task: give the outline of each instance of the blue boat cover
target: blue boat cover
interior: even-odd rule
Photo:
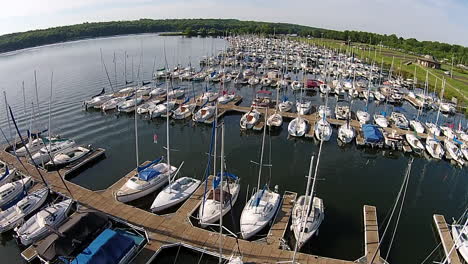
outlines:
[[[219,172],[213,180],[213,188],[217,188],[219,184],[221,179],[220,178],[221,172],[220,174]],[[237,176],[233,174],[226,172],[224,172],[224,177],[228,177],[234,180],[237,180]]]
[[[454,142],[460,145],[463,145],[463,142],[462,142],[455,137],[453,139]]]
[[[110,229],[105,229],[97,238],[72,261],[72,264],[109,264],[118,263],[130,250],[134,245],[133,239],[118,233]]]
[[[153,165],[160,162],[162,159],[162,157],[161,157],[157,159],[156,159],[150,163],[144,166],[138,166],[137,171],[140,172]]]
[[[162,173],[156,170],[151,168],[148,168],[144,170],[139,172],[138,175],[138,176],[141,180],[148,181],[156,177]]]
[[[382,132],[377,128],[379,127],[369,124],[365,124],[361,126],[364,134],[365,141],[369,143],[378,143],[382,141],[383,140],[383,136]]]

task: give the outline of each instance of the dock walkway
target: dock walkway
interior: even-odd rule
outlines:
[[[280,208],[279,208],[269,232],[266,240],[267,244],[277,246],[275,247],[280,248],[285,233],[287,228],[292,214],[292,210],[297,197],[297,193],[291,192],[286,191],[282,198],[282,203]]]
[[[456,249],[454,249],[454,241],[452,238],[450,230],[447,224],[443,215],[439,215],[435,214],[433,217],[434,222],[442,243],[445,255],[449,264],[461,264],[461,262]]]

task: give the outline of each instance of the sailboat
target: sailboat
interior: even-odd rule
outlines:
[[[174,108],[176,104],[176,102],[174,101],[166,101],[166,102],[156,105],[156,107],[152,110],[150,112],[150,118],[159,117],[162,115],[167,113],[168,111],[171,112]]]
[[[15,178],[16,174],[16,169],[9,170],[8,165],[7,165],[2,162],[1,164],[3,165],[1,169],[0,170],[1,175],[0,176],[0,186],[1,186],[12,181]]]
[[[256,192],[249,200],[245,206],[241,214],[240,223],[241,234],[244,239],[248,239],[255,235],[272,221],[279,206],[281,198],[277,191],[272,191],[269,189],[267,183],[261,190],[260,187],[263,163],[266,133],[266,129],[264,129],[260,158],[258,181]]]
[[[320,119],[319,119],[315,125],[314,132],[315,135],[318,140],[323,141],[328,141],[330,138],[332,134],[332,130],[331,126],[326,119],[326,115],[325,115]],[[327,107],[328,101],[328,97],[327,95],[325,102],[325,110]]]
[[[449,139],[447,137],[444,141],[444,145],[446,150],[445,154],[448,160],[449,159],[453,160],[456,162],[461,166],[463,166],[465,162],[464,161],[464,156],[460,149]]]
[[[435,123],[427,122],[425,123],[427,127],[428,133],[432,134],[436,136],[440,136],[441,131],[438,125],[439,118],[441,110],[441,107],[439,103],[439,105]],[[443,98],[445,88],[445,84],[446,82],[444,78],[442,84],[441,98]]]
[[[424,146],[420,140],[418,139],[416,135],[409,133],[405,135],[405,138],[408,143],[409,143],[412,148],[414,152],[419,154],[423,152],[424,150]]]
[[[414,120],[410,120],[409,123],[410,126],[415,132],[420,133],[424,133],[425,129],[421,122],[419,120],[420,114],[421,114],[424,103],[419,107],[416,118]],[[428,72],[426,72],[426,74],[425,91],[428,89]],[[416,68],[415,69],[416,71]]]
[[[388,127],[388,120],[385,115],[387,113],[383,112],[380,114],[374,114],[374,116],[373,116],[375,124],[379,126],[380,127],[384,128]]]
[[[311,189],[310,187],[313,162],[314,157],[312,155],[309,171],[305,195],[301,195],[295,203],[293,208],[291,228],[294,234],[296,240],[295,251],[299,250],[314,234],[318,234],[318,230],[324,218],[324,209],[323,200],[314,195],[314,188],[316,184],[317,174],[321,150],[323,142],[322,140],[319,151],[319,157],[316,165],[314,177]]]
[[[76,145],[75,141],[68,139],[59,139],[52,141],[48,141],[47,145],[43,147],[31,157],[36,164],[43,164],[49,162],[51,157],[54,157],[54,155],[61,153],[75,146]],[[45,142],[47,142],[44,138],[43,140]]]
[[[342,142],[346,144],[350,143],[354,138],[356,134],[355,130],[350,124],[349,117],[347,121],[345,124],[341,125],[339,129],[338,130],[338,139]]]
[[[252,109],[241,117],[240,122],[240,127],[243,129],[252,129],[259,121],[260,117],[260,113],[256,108],[252,108]]]
[[[279,97],[279,88],[277,88],[277,94],[275,111],[271,116],[270,115],[266,121],[266,123],[270,128],[275,127],[281,127],[283,123],[283,121],[282,114],[281,116],[278,112],[279,104],[278,105]],[[268,115],[267,112],[268,108],[266,108],[266,116]]]
[[[370,91],[370,88],[372,80],[372,71],[370,71],[368,85],[368,89],[364,91],[363,92],[364,95],[366,99],[366,105],[365,110],[358,110],[356,113],[357,118],[361,124],[366,124],[370,119],[370,114],[366,111],[368,110],[368,106],[369,98],[372,94]],[[372,64],[372,68],[374,67]]]
[[[468,220],[466,220],[464,225],[456,224],[451,225],[452,231],[452,236],[454,237],[455,245],[456,248],[464,260],[468,263]]]
[[[39,212],[30,218],[17,229],[16,228],[16,233],[18,237],[23,245],[27,246],[35,242],[48,235],[52,232],[51,229],[56,229],[65,221],[73,203],[73,199],[67,199],[49,206]]]
[[[193,121],[198,122],[204,122],[208,120],[214,116],[216,106],[213,106],[215,105],[205,103],[198,111],[194,113],[193,118],[192,116]]]
[[[28,216],[37,209],[40,208],[45,201],[49,192],[49,188],[43,188],[38,190],[27,195],[23,198],[17,203],[13,206],[5,210],[0,212],[0,233],[8,231],[20,225],[24,220]]]
[[[169,185],[166,187],[157,195],[150,208],[151,212],[159,212],[163,210],[167,209],[180,203],[184,201],[194,193],[201,183],[200,180],[189,177],[182,177],[174,181],[170,175],[169,180]],[[170,164],[170,139],[169,116],[167,112],[166,117],[166,128],[167,138],[166,136],[167,144],[166,148],[167,150],[167,156],[168,164]]]
[[[222,125],[221,148],[221,172],[216,174],[216,176],[213,180],[213,188],[204,195],[202,204],[199,208],[199,216],[200,224],[203,228],[221,219],[225,214],[229,212],[237,200],[240,189],[240,179],[234,174],[224,171],[225,166],[224,161],[224,124]],[[215,159],[216,161],[216,154]]]
[[[176,167],[170,165],[170,160],[166,163],[161,162],[163,158],[162,157],[155,160],[144,166],[138,166],[138,141],[136,143],[137,173],[130,177],[127,181],[115,194],[116,200],[126,203],[143,197],[157,190],[167,183],[172,175],[178,171]],[[137,141],[138,137],[136,111],[135,114],[135,137]],[[166,88],[168,91],[168,83],[166,80]],[[169,98],[169,94],[167,93],[167,98]],[[168,147],[167,151],[169,151]]]
[[[444,150],[436,138],[430,135],[428,135],[428,136],[426,139],[426,144],[425,146],[427,151],[433,158],[441,160],[445,153],[445,151]]]

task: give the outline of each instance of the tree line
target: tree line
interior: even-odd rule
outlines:
[[[454,45],[432,41],[419,41],[413,38],[406,39],[393,35],[385,35],[373,33],[356,31],[337,31],[285,23],[276,23],[249,21],[242,21],[234,19],[167,19],[161,20],[142,19],[133,21],[120,21],[88,23],[15,33],[0,36],[0,53],[43,45],[88,38],[92,38],[128,34],[170,32],[182,32],[186,35],[218,36],[236,34],[296,34],[300,36],[305,36],[363,43],[374,45],[380,45],[417,54],[430,54],[439,59],[447,58],[451,60],[452,55],[455,59],[455,63],[468,63],[468,48],[460,45]]]

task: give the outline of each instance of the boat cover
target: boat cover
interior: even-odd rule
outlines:
[[[148,168],[153,165],[158,163],[162,160],[162,156],[161,158],[156,159],[150,163],[144,166],[138,166],[137,171],[139,172],[145,170],[147,168]]]
[[[383,140],[383,136],[382,132],[377,128],[379,127],[369,124],[365,124],[361,126],[364,134],[365,141],[369,143],[378,143],[382,141]]]
[[[148,181],[156,177],[161,174],[161,172],[151,168],[147,168],[137,174],[139,175],[138,176],[141,180]]]
[[[69,256],[78,248],[82,248],[84,242],[103,228],[108,222],[108,218],[106,215],[96,211],[89,210],[85,212],[73,214],[58,230],[58,231],[51,234],[44,239],[37,245],[36,250],[39,256],[46,261],[51,261],[60,256]]]
[[[220,178],[221,173],[218,173],[214,179],[213,182],[213,188],[215,188],[216,189],[220,183],[221,179]],[[224,177],[228,177],[234,180],[237,180],[237,176],[233,174],[226,172],[223,173]]]
[[[118,263],[131,249],[135,245],[134,240],[115,231],[110,229],[105,229],[100,235],[71,262],[73,264],[89,264],[93,263],[100,264],[109,264]]]

